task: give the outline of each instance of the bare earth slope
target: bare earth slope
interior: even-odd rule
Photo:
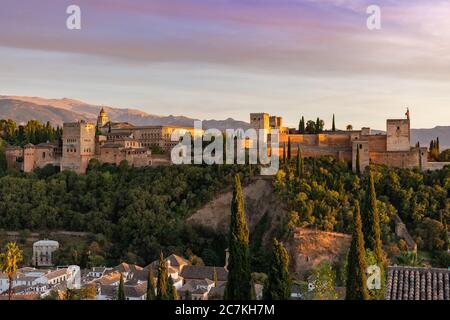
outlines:
[[[332,263],[345,259],[347,253],[350,245],[351,237],[344,234],[320,231],[303,228],[296,228],[286,246],[290,256],[291,263],[290,268],[299,279],[306,271],[311,270],[323,261],[328,261]],[[268,248],[271,239],[274,235],[283,218],[287,217],[288,211],[273,189],[272,185],[272,181],[262,178],[255,178],[252,182],[243,187],[245,198],[245,208],[251,234],[266,212],[269,220],[268,227],[264,232],[263,243]],[[189,223],[193,223],[208,226],[219,232],[227,233],[230,219],[230,205],[232,197],[232,191],[221,193],[213,200],[195,212],[188,220]]]

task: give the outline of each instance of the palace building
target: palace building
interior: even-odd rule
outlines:
[[[127,161],[130,166],[140,167],[152,165],[154,156],[150,150],[155,148],[164,153],[168,154],[179,141],[171,141],[171,135],[177,129],[181,135],[188,134],[194,137],[194,128],[162,125],[158,126],[135,126],[126,122],[110,122],[106,112],[102,107],[97,120],[97,124],[81,121],[63,124],[62,145],[55,143],[41,143],[37,145],[28,144],[23,147],[7,147],[6,156],[8,167],[27,172],[49,165],[59,166],[61,170],[68,170],[80,173],[85,173],[91,159],[96,159],[101,163],[105,163],[118,165],[123,161]],[[359,164],[361,172],[371,163],[401,168],[419,168],[423,170],[433,170],[442,168],[450,163],[428,161],[428,151],[426,147],[411,147],[410,119],[408,111],[406,119],[388,119],[386,123],[386,134],[372,134],[371,129],[326,131],[315,134],[303,134],[297,130],[284,127],[282,118],[264,113],[250,113],[250,128],[264,130],[266,139],[270,140],[273,130],[279,130],[279,155],[287,151],[287,144],[291,144],[291,156],[295,156],[299,147],[303,157],[331,156],[348,161],[355,172]],[[166,158],[155,161],[162,163],[170,162]],[[199,134],[204,135],[202,130]]]
[[[106,163],[118,165],[125,159],[130,166],[140,167],[152,165],[152,153],[150,148],[157,146],[164,152],[169,152],[179,141],[171,141],[171,134],[177,129],[183,134],[188,133],[193,135],[195,129],[191,127],[163,126],[134,126],[125,122],[116,123],[109,121],[106,111],[102,108],[97,119],[97,125],[84,121],[72,122],[63,124],[62,144],[46,142],[36,145],[28,144],[23,147],[8,146],[6,150],[6,156],[8,167],[26,172],[30,172],[37,168],[41,168],[47,165],[59,166],[61,170],[67,170],[79,173],[85,173],[91,159],[96,159],[101,163]]]
[[[299,147],[303,157],[311,157],[330,156],[350,162],[354,171],[356,171],[358,154],[359,154],[359,165],[361,172],[371,163],[400,168],[421,168],[421,170],[432,170],[441,169],[450,163],[428,161],[428,149],[424,147],[411,147],[411,141],[410,122],[409,111],[406,119],[388,119],[386,123],[386,134],[372,134],[370,127],[359,130],[348,130],[326,131],[316,134],[302,134],[297,130],[283,127],[281,118],[271,116],[265,113],[250,113],[250,122],[253,129],[265,129],[269,141],[272,129],[279,129],[279,152],[280,156],[287,151],[287,144],[291,143],[291,156],[295,156]],[[276,121],[270,119],[281,119]]]

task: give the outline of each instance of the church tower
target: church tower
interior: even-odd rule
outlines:
[[[99,114],[97,121],[97,125],[99,129],[100,129],[105,126],[108,122],[109,121],[108,118],[106,111],[102,108]]]

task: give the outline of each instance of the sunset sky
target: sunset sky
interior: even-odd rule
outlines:
[[[407,105],[411,109],[412,127],[419,128],[450,125],[450,1],[424,0],[398,1],[330,0],[112,0],[0,0],[0,94],[58,98],[67,97],[97,104],[137,108],[149,113],[164,115],[174,114],[204,119],[224,119],[228,117],[248,121],[248,113],[262,111],[283,116],[287,125],[296,126],[301,115],[310,118],[322,117],[330,127],[332,114],[336,113],[337,127],[342,128],[351,123],[356,129],[364,125],[384,130],[386,118],[403,118]],[[366,9],[369,4],[380,5],[382,12],[382,30],[371,31],[366,28]],[[73,31],[66,29],[66,7],[71,4],[80,5],[82,13],[82,29]]]

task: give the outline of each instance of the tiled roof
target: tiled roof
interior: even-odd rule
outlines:
[[[173,267],[177,267],[182,266],[189,265],[189,261],[186,259],[174,254],[172,254],[165,259],[169,261],[170,261],[170,265]]]
[[[62,268],[51,272],[45,275],[45,277],[49,280],[60,277],[68,273],[66,268]]]
[[[182,271],[180,275],[182,277],[186,280],[189,279],[207,279],[214,280],[214,268],[217,273],[217,277],[218,281],[227,281],[228,271],[223,267],[201,266],[185,266]]]
[[[450,269],[424,268],[418,268],[393,266],[395,267],[388,267],[386,291],[386,300],[450,300]]]
[[[117,266],[113,268],[115,271],[119,271],[120,273],[133,272],[142,271],[143,269],[143,268],[137,265],[129,264],[123,262]]]
[[[147,290],[147,284],[145,283],[141,283],[141,284],[130,286],[126,284],[125,284],[124,288],[126,298],[127,297],[139,298],[145,295]]]

